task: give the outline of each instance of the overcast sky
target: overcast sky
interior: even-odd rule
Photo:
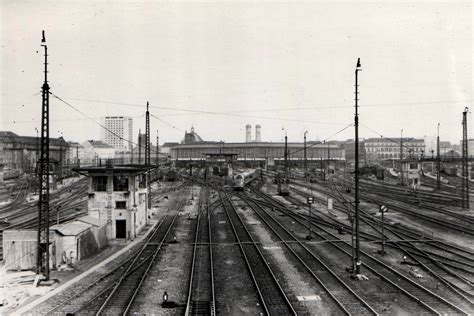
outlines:
[[[434,136],[439,121],[441,139],[458,143],[462,136],[462,111],[466,106],[473,107],[473,1],[355,1],[271,2],[265,1],[227,2],[87,1],[38,1],[2,0],[0,6],[1,47],[0,70],[0,130],[9,130],[21,135],[35,135],[40,122],[43,51],[41,45],[41,30],[45,29],[48,46],[50,91],[95,120],[106,115],[128,115],[134,117],[134,139],[139,129],[145,130],[145,105],[149,100],[152,114],[160,119],[151,118],[152,140],[160,130],[160,141],[180,141],[192,125],[205,140],[245,141],[245,124],[261,124],[263,141],[281,141],[286,128],[290,141],[301,141],[306,129],[310,140],[354,138],[354,128],[350,127],[335,135],[354,121],[354,73],[357,57],[361,57],[360,90],[360,137],[399,136],[402,128],[404,136]],[[62,135],[68,140],[100,139],[100,127],[67,105],[51,96],[50,109],[50,132],[53,137]],[[469,114],[469,137],[474,138],[473,117]]]

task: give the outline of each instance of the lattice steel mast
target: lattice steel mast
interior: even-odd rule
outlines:
[[[284,155],[285,171],[285,176],[288,177],[288,151],[286,130],[285,133],[285,144]]]
[[[438,123],[437,130],[437,189],[440,190],[441,188],[441,178],[440,174],[441,168],[441,164],[440,145],[440,140],[439,131],[440,123]]]
[[[151,163],[150,150],[150,131],[149,110],[149,102],[147,101],[146,121],[145,134],[145,164],[148,168],[149,167]],[[151,193],[150,180],[149,168],[146,173],[147,193],[147,208],[150,209],[151,207]]]
[[[141,129],[139,129],[138,144],[138,164],[141,164],[141,150],[142,146],[141,142],[142,136],[141,138],[142,133],[141,135]]]
[[[468,152],[468,148],[467,125],[467,118],[468,108],[466,107],[463,113],[463,119],[462,123],[463,127],[462,153],[462,209],[469,209],[469,181],[468,177],[469,177]]]
[[[145,165],[149,166],[151,164],[150,155],[150,131],[149,112],[149,102],[147,101],[146,121],[145,141]]]
[[[47,78],[47,64],[48,66],[47,58],[48,54],[44,30],[43,29],[42,36],[41,46],[44,47],[44,82],[42,88],[42,107],[40,148],[39,171],[39,186],[38,233],[37,256],[37,275],[42,274],[44,279],[45,280],[49,280],[50,275],[49,262],[49,89],[50,89]]]

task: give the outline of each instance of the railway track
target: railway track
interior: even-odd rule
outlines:
[[[311,250],[273,216],[257,202],[251,200],[242,194],[237,195],[243,199],[254,211],[258,216],[270,229],[295,257],[302,263],[309,273],[321,286],[341,310],[338,312],[348,315],[377,315],[377,312],[347,284],[326,264]]]
[[[403,204],[404,203],[398,201],[394,202],[390,202],[389,200],[373,195],[367,196],[367,194],[361,193],[361,197],[371,203],[378,205],[384,204],[390,209],[413,216],[422,220],[424,220],[436,225],[451,229],[468,235],[474,235],[474,230],[469,223],[461,225],[448,220],[433,216],[431,214],[421,213],[419,209],[413,210],[411,206]],[[318,190],[324,194],[335,199],[335,200],[340,199],[340,196],[336,194],[329,188],[323,190],[318,187],[311,187],[305,184],[300,183],[296,184],[307,189]],[[310,194],[297,189],[293,185],[293,190],[299,194],[308,196]],[[342,209],[341,205],[335,207]],[[316,196],[314,197],[320,200],[322,199]],[[431,237],[425,236],[427,240]]]
[[[421,267],[430,274],[461,300],[460,303],[465,304],[470,308],[474,307],[474,303],[472,299],[474,296],[474,282],[467,277],[460,274],[460,271],[473,277],[474,260],[465,257],[466,261],[457,261],[457,264],[462,264],[465,268],[450,264],[451,268],[442,260],[436,258],[429,252],[422,249],[418,243],[406,239],[404,235],[395,231],[394,227],[387,227],[383,232],[386,239],[393,240],[400,240],[404,243],[393,243],[391,246],[398,249],[408,256],[417,266]],[[382,232],[380,228],[375,226],[382,224],[363,211],[361,220],[370,226],[382,236]],[[451,267],[461,270],[454,273]],[[342,194],[340,195],[344,202],[347,202]]]
[[[248,229],[240,217],[230,199],[224,199],[221,194],[221,198],[225,212],[231,227],[247,266],[260,300],[262,308],[267,315],[296,315],[296,311],[280,284],[275,275],[257,244],[251,235]]]
[[[212,234],[210,220],[211,215],[209,206],[210,202],[210,193],[208,188],[204,187],[200,190],[198,213],[196,220],[195,234],[188,292],[185,315],[215,315],[216,311],[214,270],[212,240]]]
[[[186,192],[176,199],[168,211],[166,215],[155,228],[140,250],[130,261],[130,263],[125,269],[122,267],[119,279],[97,292],[93,292],[92,298],[87,292],[83,292],[76,296],[80,303],[72,304],[68,303],[67,313],[78,314],[99,314],[112,315],[125,314],[129,313],[131,307],[143,282],[161,250],[163,245],[169,238],[169,233],[173,226],[178,216],[180,210],[183,206],[188,192]],[[89,296],[87,301],[84,301],[84,295]],[[101,284],[100,280],[97,285]]]
[[[468,313],[454,304],[413,280],[409,277],[393,268],[387,264],[362,250],[362,266],[385,281],[386,283],[395,287],[402,293],[418,304],[423,308],[425,312],[435,314],[462,315],[467,315]],[[320,218],[313,218],[312,225],[319,230],[315,234],[319,241],[324,242],[324,245],[331,246],[339,251],[345,253],[347,257],[351,258],[352,248],[351,243],[345,242],[337,242],[334,240],[341,240],[338,236],[331,232],[325,227],[319,224]],[[287,209],[287,206],[272,198],[264,195],[260,192],[255,192],[261,197],[273,203],[275,208],[291,218],[296,222],[300,224],[301,229],[306,229],[307,225],[307,217],[303,215],[295,213]]]
[[[438,240],[433,240],[430,236],[426,236],[413,231],[400,225],[393,226],[385,225],[387,232],[392,232],[392,238],[386,238],[392,247],[400,248],[399,245],[403,245],[403,249],[407,254],[414,253],[426,258],[430,258],[437,266],[441,265],[450,274],[454,274],[448,269],[454,269],[457,271],[455,278],[459,278],[461,282],[465,283],[465,279],[457,274],[464,273],[462,274],[470,273],[471,277],[474,267],[474,253],[451,244]],[[361,236],[369,240],[376,241],[380,240],[382,221],[374,217],[362,208],[360,207],[362,223],[361,221],[362,228],[365,224],[367,228]],[[347,207],[348,206],[346,197],[337,190],[339,194],[329,194],[336,200],[335,208],[341,211],[347,211],[342,206],[345,202]],[[327,218],[333,222],[337,222],[340,227],[344,227],[347,232],[351,232],[351,227],[333,218],[329,217]],[[311,194],[294,189],[297,194],[307,197]],[[293,200],[294,203],[301,203],[301,201]],[[370,229],[374,233],[367,233]],[[473,281],[469,280],[469,286]]]

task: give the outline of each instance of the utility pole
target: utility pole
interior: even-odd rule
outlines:
[[[440,190],[440,185],[441,187],[440,180],[441,163],[440,152],[440,143],[439,130],[440,124],[438,121],[437,132],[437,189]]]
[[[39,195],[38,230],[37,259],[37,275],[42,275],[44,280],[48,281],[50,277],[49,260],[49,164],[49,89],[50,89],[47,78],[48,69],[47,68],[48,63],[47,60],[47,47],[44,30],[43,32],[41,46],[44,47],[44,82],[42,88],[42,101],[41,136],[41,144],[39,170]]]
[[[307,241],[312,239],[311,220],[311,204],[315,203],[314,202],[314,198],[311,196],[307,198],[308,210],[308,236],[306,236]]]
[[[149,110],[149,102],[147,101],[146,119],[145,140],[145,166],[148,168],[146,172],[147,194],[147,208],[151,210],[151,195],[150,180],[149,167],[151,163],[150,158],[150,131]]]
[[[385,250],[385,244],[384,227],[384,214],[387,210],[387,209],[386,205],[380,205],[379,208],[380,214],[381,212],[382,228],[382,246],[381,250],[378,251],[379,254],[384,255],[385,255],[386,251]]]
[[[403,168],[402,164],[403,156],[403,129],[401,129],[400,146],[400,179],[402,187],[404,185],[403,176]]]
[[[330,151],[329,142],[326,144],[328,145],[327,150],[328,159],[327,162],[327,173],[329,179],[330,163]]]
[[[285,170],[285,176],[288,177],[288,159],[287,142],[287,138],[286,129],[285,131],[285,143],[284,154]]]
[[[156,165],[158,169],[159,167],[159,133],[157,129],[156,147]]]
[[[78,148],[79,150],[79,146],[77,143],[76,148],[76,163],[78,168],[80,166],[79,159],[79,155]]]
[[[321,179],[324,180],[325,180],[323,170],[323,155],[321,152],[320,163],[320,169]]]
[[[468,147],[467,124],[467,118],[468,108],[466,107],[463,112],[463,119],[462,123],[463,127],[462,155],[462,208],[469,210],[469,176],[468,153]]]
[[[304,170],[305,180],[307,176],[307,156],[306,139],[306,135],[308,132],[309,131],[305,131],[304,134]]]
[[[39,132],[37,128],[35,126],[36,134],[36,149],[35,147],[36,152],[35,155],[36,155],[35,159],[36,159],[35,173],[38,178],[38,174],[39,168],[38,169],[39,163]]]
[[[355,73],[355,115],[354,120],[355,124],[355,234],[356,242],[355,265],[355,270],[352,272],[356,275],[360,275],[360,268],[361,264],[360,259],[360,251],[359,228],[359,149],[358,128],[359,124],[358,109],[358,72],[361,71],[361,67],[360,58],[358,58]]]
[[[58,170],[57,174],[58,180],[61,179],[62,175],[63,164],[62,163],[63,158],[62,157],[63,150],[62,149],[62,140],[60,140],[59,147],[59,157]]]
[[[151,162],[150,159],[150,133],[149,110],[149,102],[147,101],[146,121],[145,141],[145,165],[148,166],[149,166]]]
[[[138,163],[140,166],[141,162],[141,146],[142,148],[141,141],[141,129],[139,129],[138,140]]]

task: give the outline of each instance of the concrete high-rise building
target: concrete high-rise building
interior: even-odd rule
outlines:
[[[261,125],[257,124],[255,127],[255,142],[261,142]]]
[[[248,124],[246,126],[246,141],[247,143],[252,142],[251,131],[251,126],[252,125]]]
[[[131,117],[123,116],[107,116],[102,118],[102,125],[106,127],[107,129],[102,128],[101,133],[101,140],[107,144],[117,149],[126,150],[131,150],[133,138],[133,121]]]

